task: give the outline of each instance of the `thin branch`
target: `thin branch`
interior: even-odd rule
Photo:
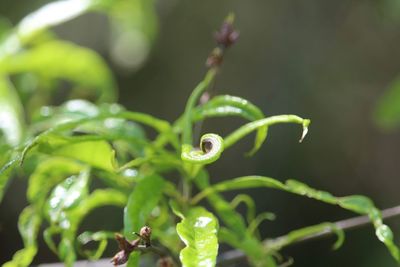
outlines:
[[[335,222],[334,224],[336,228],[344,231],[349,230],[367,225],[369,225],[371,222],[368,216],[359,216]],[[233,263],[246,259],[246,255],[242,251],[238,250],[233,250],[225,252],[218,257],[218,266],[227,266]],[[327,228],[322,231],[318,233],[309,235],[290,244],[291,245],[320,238],[328,236],[334,234],[332,228]],[[390,208],[381,211],[383,219],[387,219],[395,217],[400,215],[400,205]],[[286,237],[282,236],[277,238],[273,240],[279,240]],[[264,245],[269,240],[265,240]]]

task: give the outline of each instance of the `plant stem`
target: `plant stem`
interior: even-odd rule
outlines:
[[[344,230],[349,230],[371,224],[371,222],[368,216],[359,216],[347,219],[338,221],[333,223],[337,229]],[[235,262],[246,259],[246,255],[242,251],[238,250],[233,250],[225,252],[218,257],[218,266],[227,266]],[[288,245],[291,245],[324,237],[334,234],[333,228],[327,228],[319,232],[311,234]],[[399,216],[400,214],[400,205],[382,210],[382,218],[387,219]],[[273,242],[275,241],[277,242],[286,236],[282,236],[276,238],[272,240],[266,240],[263,242],[264,244]]]
[[[192,144],[193,140],[192,139],[192,129],[191,114],[193,109],[197,103],[201,96],[208,88],[212,82],[214,80],[217,73],[217,68],[212,68],[207,71],[205,78],[196,86],[189,98],[187,103],[186,106],[184,114],[184,121],[182,137],[182,144]]]

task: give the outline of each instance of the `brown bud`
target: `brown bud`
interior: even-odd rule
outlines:
[[[121,250],[112,258],[111,262],[116,266],[124,264],[128,261],[129,255],[130,253],[124,250]]]
[[[234,18],[233,15],[229,15],[225,21],[223,23],[220,29],[220,30],[215,33],[215,40],[217,41],[218,45],[224,47],[222,48],[227,48],[234,44],[238,38],[239,36],[239,32],[235,30],[233,26],[233,22]]]
[[[152,231],[150,227],[146,226],[145,226],[141,228],[140,232],[140,236],[144,242],[146,246],[147,247],[151,245],[151,235]]]

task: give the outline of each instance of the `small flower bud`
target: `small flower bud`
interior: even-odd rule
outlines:
[[[116,266],[124,264],[128,261],[129,255],[129,254],[131,254],[124,250],[120,250],[112,259],[111,262]]]
[[[142,227],[139,234],[140,234],[140,236],[144,242],[146,246],[147,247],[151,245],[151,240],[150,242],[151,236],[152,231],[150,227],[146,226],[145,226],[143,227]]]
[[[223,48],[227,48],[231,46],[235,43],[239,36],[239,32],[234,29],[233,24],[234,19],[233,15],[229,15],[225,21],[223,23],[220,29],[220,30],[215,33],[215,40],[217,41],[218,45],[222,46]]]

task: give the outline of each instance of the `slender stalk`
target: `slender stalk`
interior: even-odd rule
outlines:
[[[368,216],[359,216],[347,219],[338,221],[333,224],[336,228],[344,231],[349,230],[371,224],[371,222]],[[227,266],[231,264],[245,259],[246,255],[242,251],[236,250],[233,250],[225,252],[218,257],[218,266]],[[333,228],[327,228],[317,233],[313,233],[298,240],[289,244],[291,245],[324,237],[334,234]],[[400,215],[400,205],[382,210],[382,219],[389,219]],[[262,243],[267,244],[272,244],[281,240],[285,238],[285,236],[281,236],[276,238],[272,240],[266,240]]]
[[[182,144],[192,144],[193,140],[192,139],[192,129],[191,114],[193,109],[197,103],[201,96],[208,88],[212,82],[215,78],[217,72],[217,68],[211,68],[207,73],[203,81],[200,82],[193,91],[189,98],[185,108],[184,117],[184,122],[182,138]]]

